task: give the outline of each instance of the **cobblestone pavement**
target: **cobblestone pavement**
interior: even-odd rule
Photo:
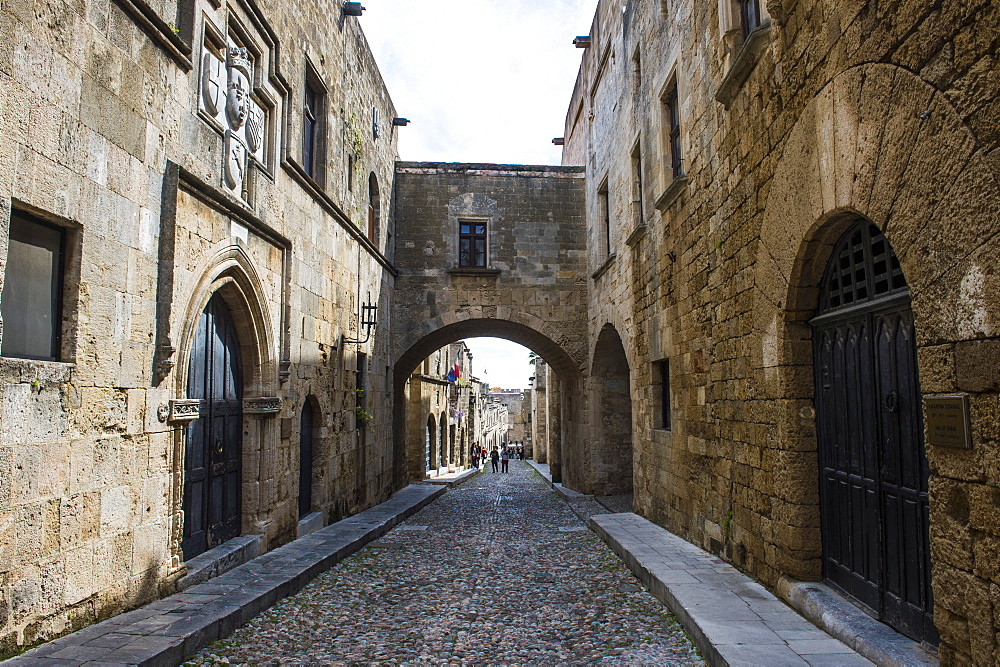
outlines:
[[[534,471],[521,461],[512,461],[510,474],[482,473],[456,488],[378,540],[314,580],[299,593],[280,602],[228,638],[211,644],[188,664],[247,663],[327,663],[398,662],[502,664],[703,664],[690,640],[666,609],[642,587],[628,569]]]

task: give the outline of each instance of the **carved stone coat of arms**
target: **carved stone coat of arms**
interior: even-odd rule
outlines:
[[[200,104],[202,111],[215,120],[224,133],[224,153],[221,167],[221,184],[241,199],[246,199],[246,177],[251,159],[263,166],[265,146],[267,117],[266,111],[252,98],[253,74],[253,64],[247,49],[228,40],[223,55],[206,48],[202,63],[202,74]]]

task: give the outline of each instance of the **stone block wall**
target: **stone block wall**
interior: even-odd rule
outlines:
[[[920,392],[969,395],[972,450],[928,445],[932,582],[942,661],[988,664],[999,658],[995,523],[988,506],[1000,486],[995,466],[997,410],[996,359],[987,356],[998,335],[998,165],[997,27],[1000,15],[996,2],[957,3],[773,0],[761,3],[765,25],[746,41],[728,3],[671,2],[600,2],[566,122],[565,164],[587,164],[590,354],[609,324],[621,337],[630,364],[636,505],[641,513],[773,585],[781,575],[814,580],[822,576],[811,318],[816,313],[818,288],[834,242],[857,214],[873,222],[893,245],[910,290],[916,326]],[[677,86],[682,175],[675,179],[671,163],[670,118],[665,100]],[[669,360],[672,429],[662,428],[658,362]],[[606,217],[610,222],[610,246],[604,241]]]
[[[393,276],[391,199],[396,143],[395,112],[356,20],[332,16],[329,2],[282,4],[184,2],[24,0],[0,7],[0,287],[5,277],[9,220],[12,210],[60,227],[66,236],[61,350],[57,362],[0,357],[0,656],[161,595],[183,571],[184,413],[191,341],[199,315],[212,294],[221,294],[234,318],[243,352],[244,399],[240,533],[264,534],[267,549],[296,536],[301,406],[311,400],[315,414],[313,509],[331,520],[385,499],[394,488],[387,320]],[[304,166],[302,112],[306,80],[321,93],[319,157],[311,170]],[[353,418],[360,359],[373,420],[361,433]],[[359,305],[370,300],[380,306],[378,323],[367,343],[343,343],[365,337],[358,320]],[[225,88],[241,72],[246,105],[242,119],[226,110]],[[369,182],[374,173],[380,219],[374,238],[368,239]],[[379,137],[373,136],[373,108],[380,113]]]

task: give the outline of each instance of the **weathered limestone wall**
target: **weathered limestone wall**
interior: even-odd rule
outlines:
[[[942,635],[942,661],[987,664],[1000,660],[997,496],[1000,492],[997,341],[1000,334],[998,141],[997,40],[1000,12],[995,1],[960,3],[771,0],[765,3],[771,25],[742,53],[739,26],[718,13],[727,3],[676,1],[657,3],[600,2],[567,118],[564,163],[587,166],[590,350],[609,323],[620,334],[630,363],[637,510],[772,585],[783,575],[812,580],[822,576],[811,330],[807,322],[816,311],[818,285],[834,244],[854,214],[866,217],[883,230],[900,258],[915,314],[921,391],[925,394],[967,394],[971,400],[972,450],[930,446],[930,531],[936,624]],[[683,178],[673,179],[665,95],[677,82]],[[658,360],[670,361],[673,428],[660,427]],[[606,178],[611,226],[611,248],[605,245],[600,191]],[[641,180],[632,168],[638,154]]]
[[[143,0],[25,0],[0,7],[0,287],[4,276],[11,208],[66,228],[67,244],[61,355],[55,362],[0,358],[0,655],[158,596],[182,573],[184,414],[190,344],[198,316],[213,293],[221,294],[234,317],[243,351],[245,385],[241,532],[264,534],[267,549],[294,537],[297,525],[299,410],[308,397],[316,412],[313,509],[332,519],[385,498],[392,491],[391,402],[387,380],[389,335],[381,324],[366,345],[341,344],[341,337],[358,338],[358,303],[371,297],[386,315],[392,282],[390,196],[396,152],[392,105],[355,19],[331,18],[329,3],[252,3],[157,3],[165,30],[131,19],[145,8]],[[301,113],[307,59],[325,96],[320,115],[322,150],[313,179],[302,170]],[[227,65],[217,55],[237,46],[247,47],[246,99],[252,100],[242,126],[224,109]],[[365,352],[368,404],[375,417],[363,437],[354,421],[356,352]],[[366,239],[369,174],[379,181],[380,230],[372,242]],[[250,149],[247,160],[225,164],[227,128]],[[372,107],[381,111],[380,137],[371,136]],[[348,152],[355,166],[349,188]],[[221,83],[221,97],[205,91]]]

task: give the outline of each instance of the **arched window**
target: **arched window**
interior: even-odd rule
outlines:
[[[380,214],[379,187],[376,175],[373,171],[369,176],[368,197],[368,231],[367,235],[369,240],[376,244],[379,226]]]

